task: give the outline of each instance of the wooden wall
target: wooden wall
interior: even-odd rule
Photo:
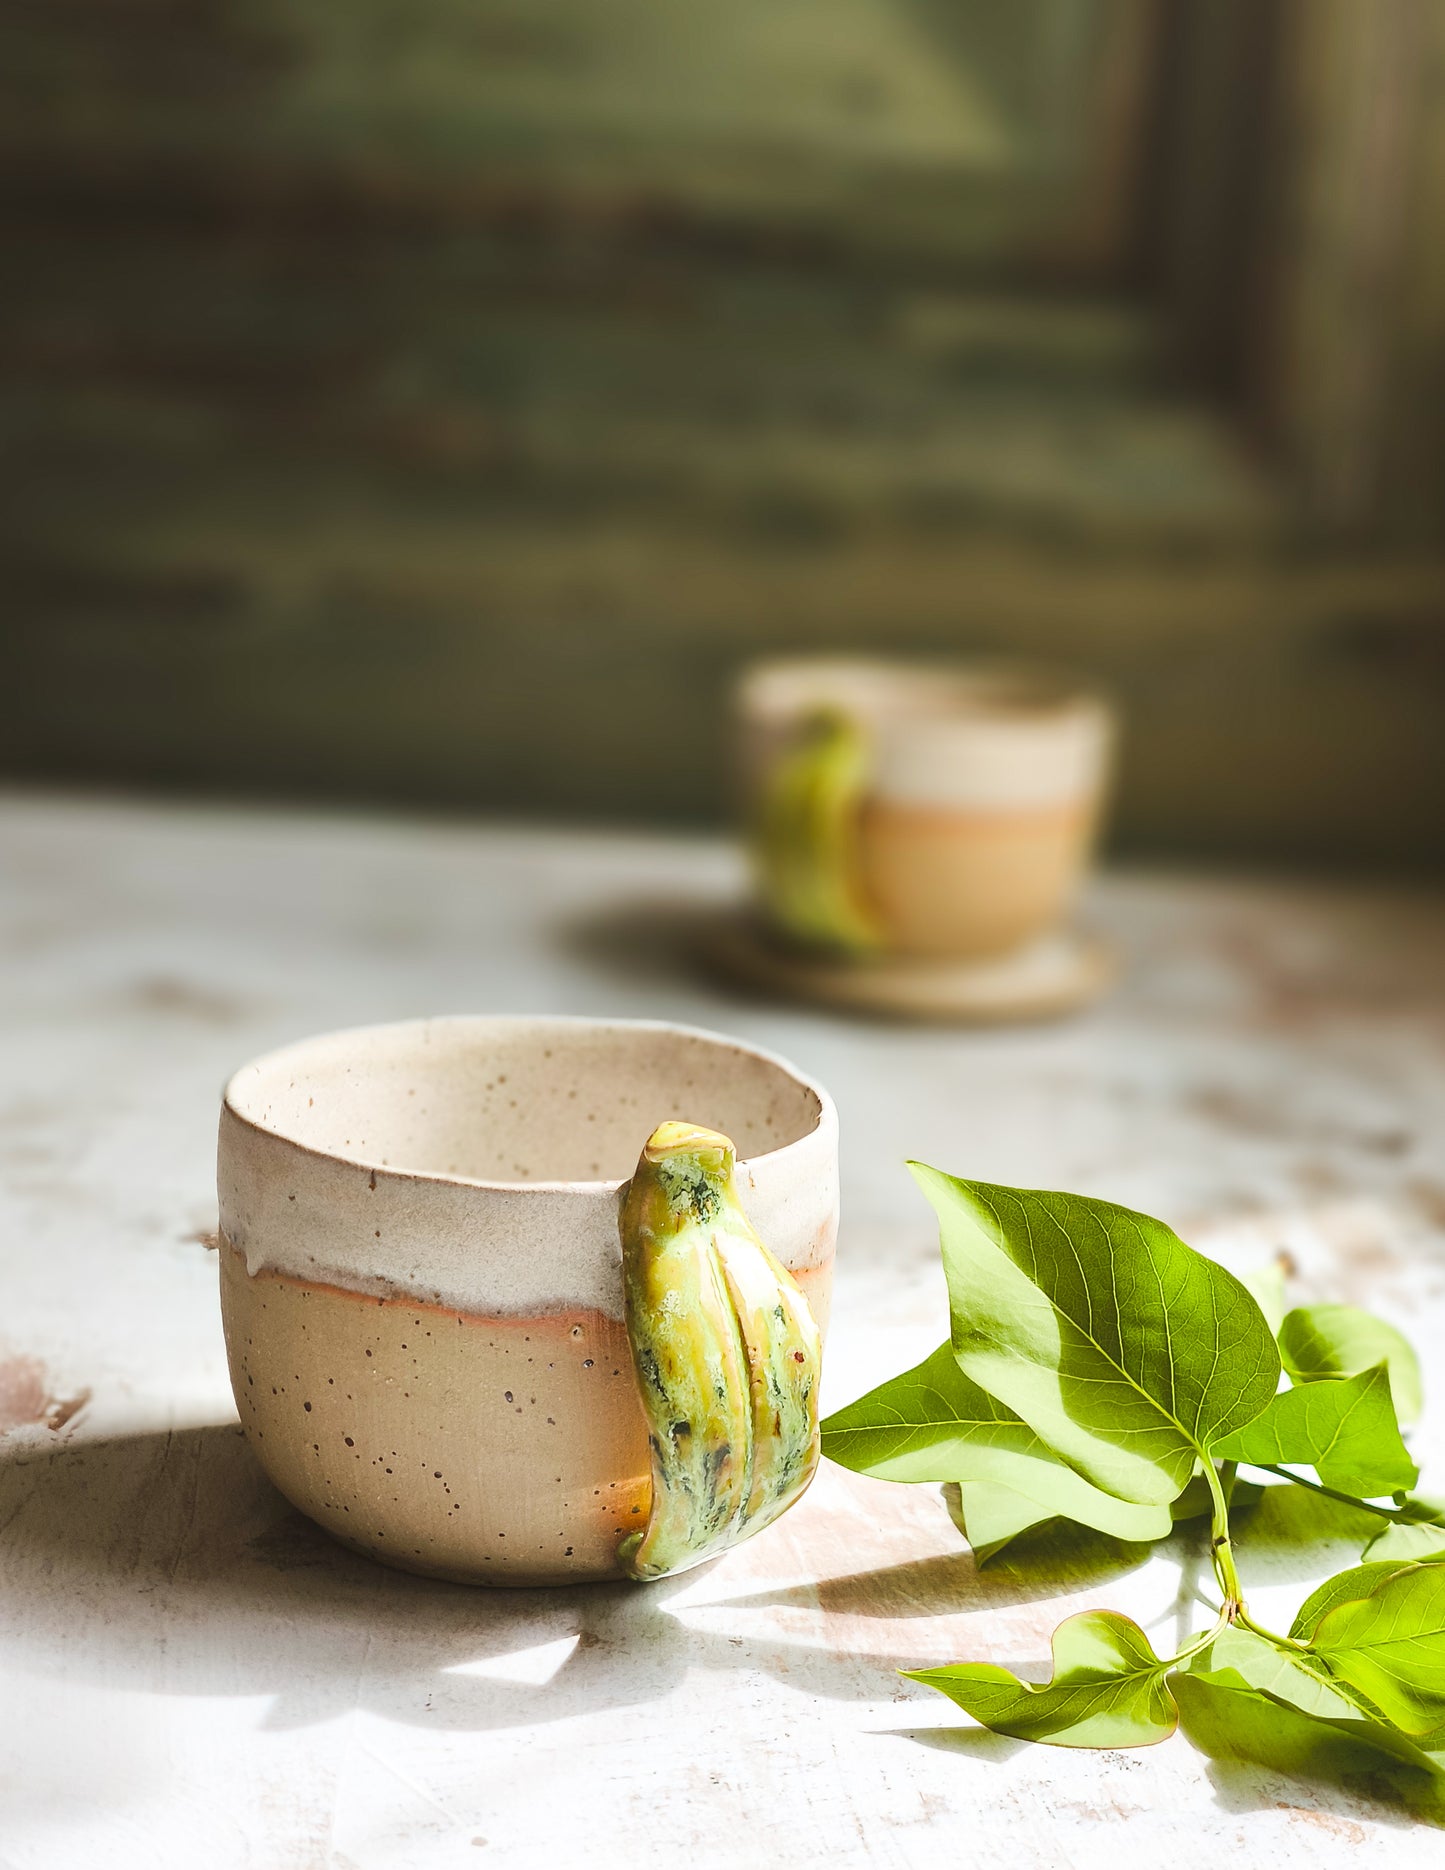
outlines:
[[[12,701],[0,761],[7,775],[607,817],[705,819],[722,810],[725,687],[748,655],[806,647],[1039,654],[1080,664],[1116,686],[1130,721],[1118,833],[1132,849],[1422,868],[1445,863],[1445,580],[1438,551],[1441,267],[1408,230],[1444,167],[1432,112],[1415,102],[1385,284],[1339,308],[1357,269],[1315,225],[1330,162],[1385,173],[1359,101],[1346,155],[1310,106],[1362,63],[1327,34],[1298,47],[1287,7],[1269,32],[1221,6],[1184,21],[1208,40],[1216,99],[1245,71],[1269,117],[1223,140],[1174,15],[1143,3],[827,0],[688,11],[667,0],[492,0],[269,7],[256,0],[57,0],[7,10],[0,53],[16,94],[0,119],[14,283],[4,302],[3,683]],[[1410,80],[1426,98],[1440,71],[1433,27]],[[1393,39],[1362,69],[1403,83]],[[1423,31],[1407,0],[1381,0],[1399,32]],[[1358,351],[1381,390],[1339,374]]]

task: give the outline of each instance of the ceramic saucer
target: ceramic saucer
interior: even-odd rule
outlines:
[[[739,912],[716,918],[697,934],[706,959],[735,980],[785,996],[851,1011],[903,1019],[989,1023],[1043,1019],[1078,1009],[1095,999],[1115,978],[1118,960],[1112,944],[1092,932],[1074,929],[1052,932],[1005,956],[971,961],[896,958],[852,960],[819,956],[781,944],[750,914]]]

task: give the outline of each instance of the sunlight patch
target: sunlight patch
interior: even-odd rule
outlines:
[[[550,1682],[575,1651],[579,1642],[579,1633],[574,1633],[565,1637],[498,1657],[455,1665],[445,1670],[446,1674],[495,1679],[525,1685],[540,1686]]]

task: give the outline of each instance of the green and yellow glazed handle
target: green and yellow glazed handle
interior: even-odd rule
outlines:
[[[793,1278],[761,1242],[740,1206],[734,1182],[735,1147],[725,1135],[685,1123],[668,1121],[649,1137],[623,1202],[620,1222],[627,1329],[649,1431],[653,1492],[647,1525],[620,1542],[617,1559],[628,1576],[647,1581],[687,1569],[719,1554],[768,1525],[802,1495],[819,1460],[818,1395],[822,1344],[806,1300]]]
[[[878,927],[859,886],[858,827],[871,758],[868,737],[861,723],[841,709],[827,707],[812,714],[801,726],[797,739],[768,775],[751,826],[751,846],[760,889],[772,917],[784,933],[803,945],[859,956],[874,952],[881,945]]]

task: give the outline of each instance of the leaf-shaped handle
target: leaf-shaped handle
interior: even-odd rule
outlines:
[[[770,1523],[802,1494],[819,1459],[817,1396],[822,1351],[817,1328],[799,1286],[757,1237],[738,1200],[733,1179],[735,1146],[719,1132],[669,1121],[650,1136],[623,1201],[620,1220],[627,1327],[650,1438],[653,1493],[647,1526],[620,1542],[618,1563],[636,1579],[655,1579],[712,1558]]]
[[[860,723],[839,709],[824,709],[804,720],[797,740],[768,775],[753,826],[752,843],[761,889],[772,914],[786,932],[803,942],[859,955],[877,949],[880,936],[858,885],[857,826],[869,756],[867,737]]]

